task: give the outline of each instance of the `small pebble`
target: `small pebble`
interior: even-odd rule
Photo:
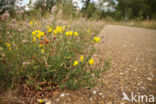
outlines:
[[[102,94],[104,93],[99,93],[100,96],[104,95]]]
[[[146,78],[151,81],[153,80],[150,78]]]
[[[94,89],[93,94],[96,94],[96,90],[95,91]]]
[[[44,103],[46,104],[53,104],[50,102],[51,101]]]
[[[89,99],[92,100],[92,98]]]
[[[118,73],[121,75],[123,75],[123,73]]]
[[[65,95],[65,93],[62,93],[60,96],[60,97],[64,97]]]

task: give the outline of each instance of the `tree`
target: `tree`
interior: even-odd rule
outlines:
[[[5,12],[7,10],[13,10],[15,5],[16,0],[0,0],[0,7],[1,11],[0,12],[1,14]]]
[[[84,6],[83,6],[81,10],[82,10],[83,13],[87,13],[87,9],[90,4],[90,1],[92,0],[82,0]]]
[[[117,3],[116,11],[121,11],[121,16],[123,17],[127,17],[132,19],[139,18],[146,19],[146,17],[155,18],[155,16],[154,16],[156,13],[155,14],[156,8],[156,0],[117,0],[118,4]]]
[[[43,10],[47,10],[45,11],[51,10],[52,7],[56,4],[56,0],[37,0],[34,5],[35,5],[35,9],[40,9],[41,8]]]
[[[81,11],[82,11],[83,14],[88,18],[92,17],[97,8],[96,7],[95,2],[91,2],[91,0],[82,0],[82,1],[84,5]]]

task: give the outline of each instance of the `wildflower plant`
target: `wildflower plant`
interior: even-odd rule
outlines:
[[[95,49],[94,45],[96,42],[100,42],[100,38],[93,35],[85,35],[85,30],[73,28],[66,25],[57,25],[53,22],[46,26],[42,27],[42,23],[38,24],[32,21],[27,24],[31,25],[22,32],[17,29],[21,27],[19,23],[17,28],[13,30],[6,27],[8,26],[3,26],[3,28],[0,32],[2,34],[0,37],[0,83],[2,83],[2,87],[19,85],[21,83],[25,83],[29,86],[34,87],[32,88],[41,90],[39,83],[42,82],[50,83],[51,81],[53,86],[59,86],[59,88],[66,88],[75,89],[84,87],[89,88],[96,86],[96,81],[95,77],[91,77],[93,73],[97,75],[99,71],[94,67],[95,61],[92,56],[96,49]],[[91,45],[92,40],[95,42]],[[6,35],[8,31],[10,35]],[[22,42],[26,40],[26,42]]]

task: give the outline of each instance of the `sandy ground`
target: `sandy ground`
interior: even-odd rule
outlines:
[[[101,41],[103,41],[101,44],[97,45],[98,49],[97,54],[98,56],[104,58],[102,59],[109,58],[111,59],[112,68],[108,71],[105,74],[102,79],[104,84],[100,84],[98,88],[100,92],[103,92],[105,97],[99,101],[101,101],[106,103],[110,102],[120,104],[123,96],[122,92],[127,94],[130,99],[131,97],[132,91],[136,96],[143,95],[155,95],[156,98],[156,77],[155,79],[156,71],[156,31],[154,30],[139,28],[131,27],[119,26],[107,25],[101,32],[99,36],[102,37],[102,36],[106,37]],[[144,98],[144,103],[147,104],[147,103]],[[134,102],[130,102],[130,103],[131,104],[135,103]],[[129,103],[129,102],[125,102],[125,104]],[[138,103],[139,100],[136,98]]]
[[[155,96],[155,101],[156,103],[156,76],[155,78],[156,72],[156,30],[145,29],[141,28],[130,27],[114,25],[106,25],[102,31],[100,32],[99,37],[104,37],[99,44],[96,44],[97,50],[97,51],[94,56],[98,59],[99,58],[106,60],[106,59],[110,59],[111,64],[111,68],[105,72],[103,76],[100,79],[100,83],[94,88],[90,90],[82,90],[70,91],[72,90],[57,91],[53,93],[52,104],[134,104],[138,102],[139,102],[138,97],[142,95],[146,95],[148,100],[147,103],[145,98],[143,102],[137,104],[148,104],[151,97],[150,95],[151,95]],[[122,100],[123,96],[123,93],[127,94],[127,95],[131,101]],[[131,100],[131,96],[132,92],[136,97],[137,102]]]

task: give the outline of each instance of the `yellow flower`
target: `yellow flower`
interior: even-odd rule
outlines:
[[[41,38],[40,34],[37,35],[38,39],[40,39]]]
[[[72,36],[73,32],[74,31],[68,31],[64,34],[67,36]]]
[[[94,37],[94,41],[97,42],[99,42],[101,39],[98,37]]]
[[[40,48],[44,46],[44,44],[39,44],[39,46]]]
[[[11,45],[11,44],[7,42],[5,43],[8,49],[11,50],[12,50]]]
[[[44,36],[44,32],[40,31],[38,31],[38,33],[40,36]]]
[[[72,36],[73,32],[74,31],[69,31],[69,35]]]
[[[43,103],[43,100],[41,99],[38,100],[39,103]]]
[[[81,55],[80,60],[82,63],[84,58],[84,57]]]
[[[78,65],[78,61],[74,61],[73,66],[77,66]]]
[[[92,59],[90,59],[89,62],[90,65],[93,65],[94,64],[94,60]]]
[[[52,32],[52,28],[50,28],[49,27],[48,32]]]
[[[69,34],[69,32],[65,32],[65,35],[68,36]]]
[[[32,32],[32,35],[35,35],[40,31],[36,30]]]
[[[36,42],[36,37],[33,37],[33,42]]]
[[[74,32],[74,35],[77,36],[78,36],[78,32]]]
[[[11,46],[10,43],[7,42],[5,43],[8,48]]]
[[[42,54],[45,52],[43,48],[41,51]]]
[[[56,35],[58,33],[57,30],[53,30],[53,34]]]
[[[57,26],[56,28],[57,32],[62,33],[62,27],[61,26]]]
[[[36,35],[36,32],[32,32],[32,35]]]
[[[44,37],[44,32],[40,31],[39,30],[37,36],[39,40],[43,35]]]
[[[32,20],[30,23],[31,27],[33,24]]]

